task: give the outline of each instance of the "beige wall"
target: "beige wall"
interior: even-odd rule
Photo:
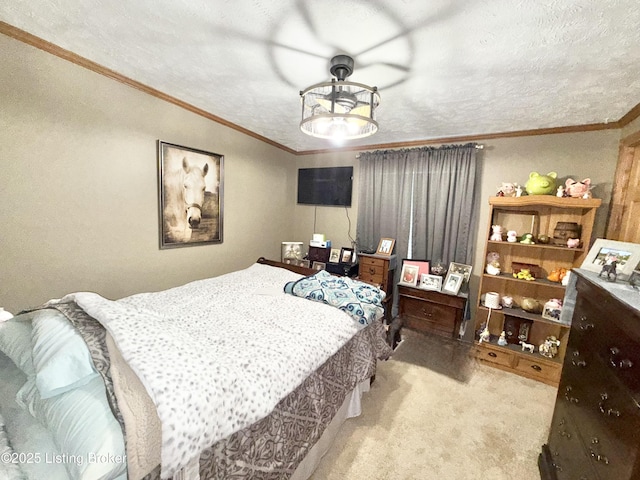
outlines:
[[[279,258],[279,244],[292,235],[292,218],[282,213],[291,209],[291,197],[295,191],[294,156],[153,97],[4,36],[0,35],[0,168],[2,180],[0,190],[0,305],[14,312],[77,290],[91,290],[113,299],[137,292],[156,290],[246,267],[260,256]],[[224,155],[224,243],[159,251],[156,143],[157,139]]]
[[[0,102],[0,161],[3,182],[0,191],[0,272],[0,306],[17,311],[76,290],[94,290],[112,299],[140,291],[156,290],[247,266],[260,256],[279,258],[281,241],[308,241],[314,232],[323,233],[337,246],[349,246],[356,235],[358,174],[358,161],[354,152],[322,154],[297,157],[150,96],[11,39],[0,35]],[[608,131],[488,140],[480,156],[478,237],[474,265],[474,284],[484,266],[483,245],[488,213],[487,198],[495,193],[501,181],[525,182],[530,171],[556,171],[561,177],[592,178],[595,196],[604,199],[595,233],[603,235],[621,130]],[[162,250],[158,246],[156,139],[225,154],[224,244]],[[313,207],[296,205],[297,169],[302,167],[354,165],[353,207]]]

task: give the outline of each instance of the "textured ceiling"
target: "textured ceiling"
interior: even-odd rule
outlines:
[[[616,122],[640,102],[640,3],[636,0],[276,0],[136,0],[131,2],[96,0],[15,0],[0,2],[0,20],[123,75],[295,151],[308,151],[333,147],[328,141],[308,137],[299,131],[300,111],[299,91],[312,84],[330,79],[329,59],[337,53],[346,53],[355,58],[355,70],[349,80],[379,87],[382,100],[378,113],[379,131],[375,136],[347,144],[362,146],[612,122]]]

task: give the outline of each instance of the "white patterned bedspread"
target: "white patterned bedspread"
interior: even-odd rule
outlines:
[[[111,334],[125,359],[140,378],[157,408],[162,427],[162,478],[170,477],[214,443],[268,415],[281,400],[341,347],[362,327],[347,314],[333,307],[284,294],[283,285],[302,276],[280,268],[255,263],[247,269],[160,292],[139,294],[116,301],[108,300],[94,293],[75,293],[72,297],[87,313],[102,323]]]

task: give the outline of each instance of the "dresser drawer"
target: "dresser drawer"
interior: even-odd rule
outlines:
[[[379,259],[363,258],[360,260],[359,271],[359,277],[365,281],[374,283],[383,284],[385,281],[385,262]]]
[[[481,344],[475,347],[475,357],[487,362],[499,365],[510,367],[513,365],[515,355],[507,349],[485,347]]]
[[[360,265],[359,272],[359,278],[363,281],[382,285],[384,282],[384,276],[382,270],[378,271],[374,270],[372,271],[369,269],[364,269]]]
[[[385,264],[387,261],[383,259],[368,257],[364,256],[360,256],[359,261],[361,266],[377,268],[384,268]]]
[[[555,383],[559,381],[562,370],[562,365],[558,363],[548,363],[539,361],[536,357],[529,358],[527,357],[517,357],[514,368],[518,371],[541,378],[550,380]]]

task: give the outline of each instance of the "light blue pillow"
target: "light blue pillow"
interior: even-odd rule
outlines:
[[[35,370],[35,383],[43,399],[50,398],[86,384],[98,375],[93,364],[89,350],[82,337],[63,315],[55,309],[38,310],[33,318],[33,328],[31,334],[33,349],[32,357]]]
[[[28,376],[36,374],[32,358],[32,329],[31,314],[22,314],[0,323],[0,350],[7,355],[19,369]]]
[[[126,471],[126,455],[122,430],[112,413],[107,401],[105,387],[101,377],[93,376],[88,384],[44,400],[40,395],[33,378],[29,379],[25,385],[18,393],[16,399],[20,405],[29,410],[51,433],[60,451],[77,460],[65,462],[70,478],[81,480],[114,479]]]

